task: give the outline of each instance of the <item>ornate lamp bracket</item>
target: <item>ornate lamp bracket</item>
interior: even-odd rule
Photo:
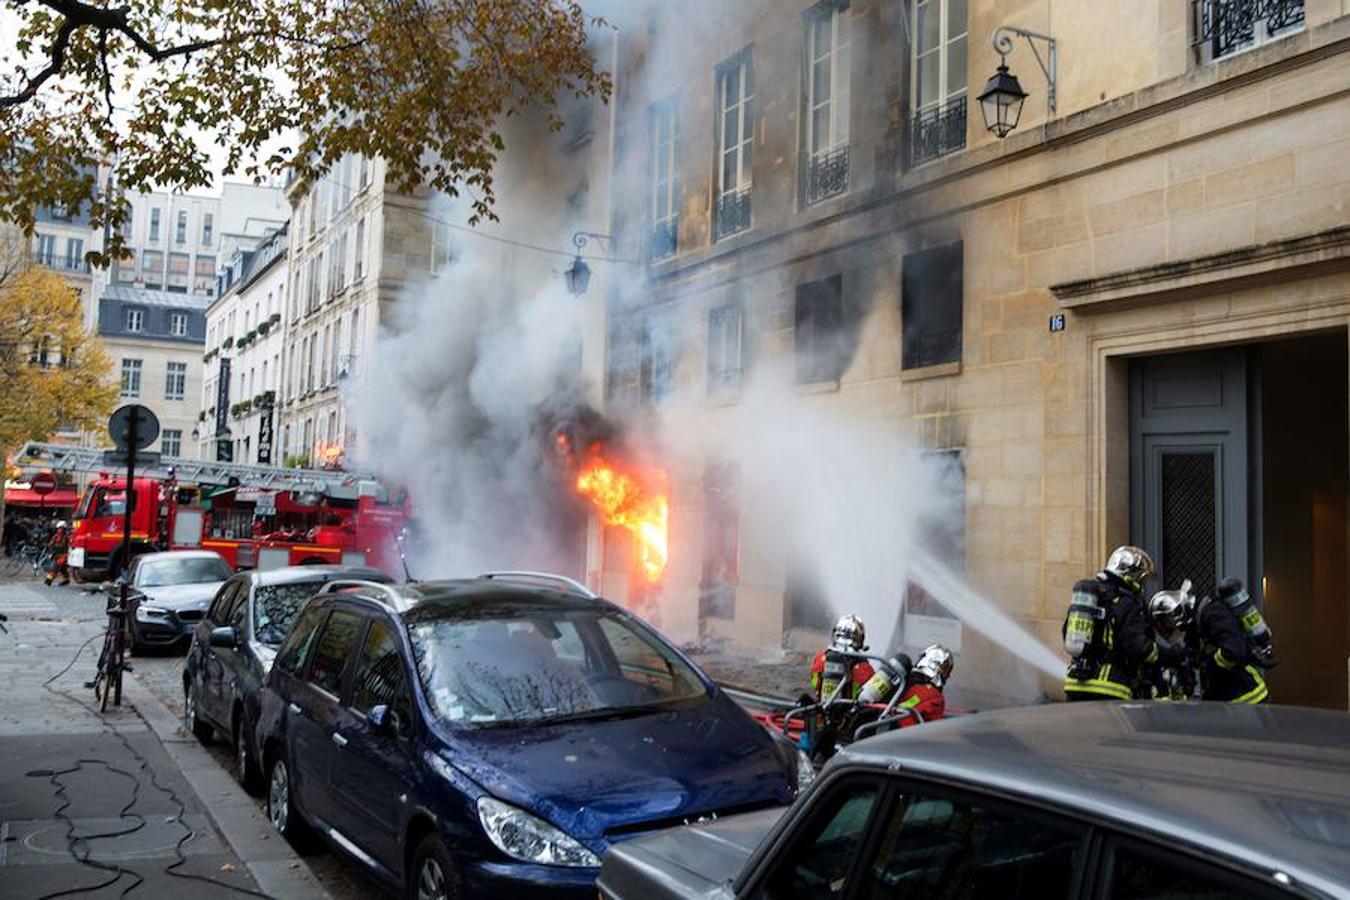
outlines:
[[[1018,27],[1005,25],[997,28],[992,37],[991,43],[996,52],[1004,59],[1014,50],[1014,37],[1021,37],[1026,39],[1047,81],[1048,87],[1047,96],[1049,113],[1053,117],[1056,111],[1056,65],[1057,55],[1055,38]],[[1039,44],[1044,44],[1046,52],[1043,58]]]

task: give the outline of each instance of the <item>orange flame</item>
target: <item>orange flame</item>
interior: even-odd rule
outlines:
[[[584,465],[577,476],[576,487],[578,493],[590,501],[606,524],[623,527],[633,534],[638,562],[649,582],[657,583],[663,578],[668,559],[668,534],[669,500],[664,490],[652,490],[645,488],[637,472],[631,473],[596,453]],[[662,476],[645,480],[663,481]]]

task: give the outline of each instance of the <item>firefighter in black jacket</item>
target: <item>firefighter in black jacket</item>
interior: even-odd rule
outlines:
[[[1093,578],[1076,583],[1063,630],[1065,646],[1072,659],[1065,678],[1065,695],[1069,701],[1098,700],[1129,700],[1153,692],[1140,687],[1146,671],[1164,661],[1162,656],[1184,655],[1179,648],[1160,648],[1148,618],[1141,595],[1145,582],[1154,575],[1153,561],[1144,550],[1132,546],[1122,546],[1113,551],[1104,569]]]
[[[1227,579],[1218,585],[1215,597],[1204,597],[1195,608],[1194,637],[1198,647],[1203,700],[1256,705],[1267,700],[1269,693],[1262,669],[1270,666],[1273,655],[1261,652],[1263,645],[1254,646],[1241,617],[1234,611],[1235,601],[1247,600],[1242,584],[1235,579]]]

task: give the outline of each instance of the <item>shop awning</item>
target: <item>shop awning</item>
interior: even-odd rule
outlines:
[[[31,489],[17,488],[5,488],[4,493],[5,505],[28,506],[44,506],[56,508],[72,508],[77,504],[78,494],[74,489],[59,489],[41,497]]]

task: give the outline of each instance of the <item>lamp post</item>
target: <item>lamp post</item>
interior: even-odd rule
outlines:
[[[576,250],[576,254],[569,268],[564,271],[564,275],[568,291],[574,296],[579,296],[585,293],[588,288],[591,274],[591,270],[582,255],[582,251],[587,244],[589,239],[604,241],[613,241],[612,236],[606,234],[580,231],[576,231],[572,236],[572,242]]]
[[[1057,51],[1055,40],[1051,37],[1013,26],[1001,26],[994,32],[991,43],[1000,57],[1000,64],[978,98],[987,129],[1001,140],[1017,126],[1027,94],[1022,88],[1016,76],[1010,73],[1006,63],[1007,56],[1014,50],[1014,36],[1020,36],[1026,39],[1047,81],[1047,98],[1049,115],[1053,117],[1056,111]],[[1046,58],[1042,57],[1038,42],[1042,42],[1046,48]]]

